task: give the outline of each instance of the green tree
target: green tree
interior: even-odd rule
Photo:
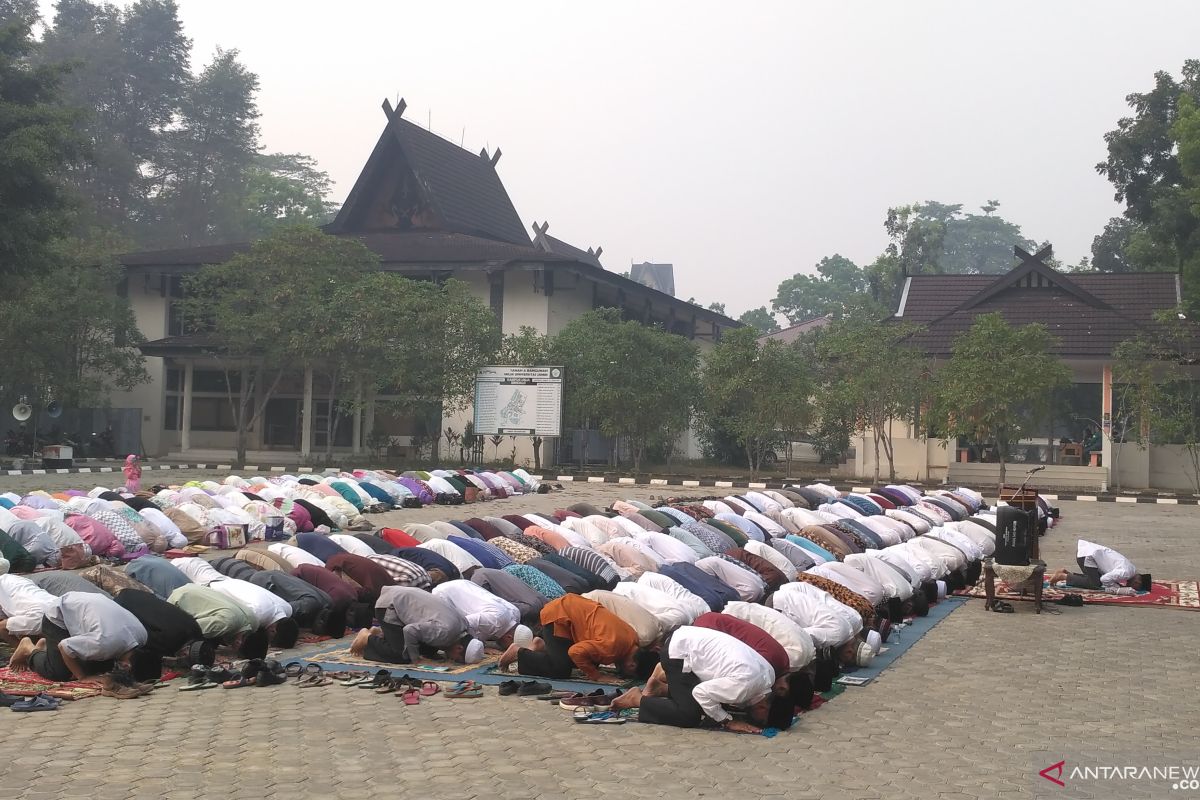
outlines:
[[[40,57],[43,63],[71,65],[64,87],[67,103],[81,111],[81,132],[89,146],[90,157],[79,162],[69,174],[69,183],[82,200],[78,230],[96,226],[111,228],[136,237],[138,225],[144,224],[152,185],[149,178],[160,155],[165,134],[175,121],[184,89],[191,77],[188,70],[191,41],[184,35],[174,0],[140,0],[123,9],[111,4],[98,5],[88,0],[58,0],[52,24],[47,28]]]
[[[840,315],[869,302],[870,283],[863,269],[845,257],[836,254],[824,258],[816,265],[817,275],[797,274],[781,282],[772,303],[773,310],[784,315],[792,325],[827,314]]]
[[[1095,168],[1114,185],[1116,201],[1125,203],[1124,217],[1137,226],[1126,248],[1131,261],[1140,269],[1180,271],[1184,277],[1185,305],[1192,311],[1200,300],[1200,212],[1194,195],[1200,185],[1200,168],[1189,155],[1200,148],[1200,126],[1195,108],[1200,101],[1200,59],[1185,61],[1179,81],[1163,70],[1154,75],[1154,86],[1149,92],[1129,94],[1126,99],[1134,114],[1119,120],[1115,129],[1105,135],[1109,157]]]
[[[738,321],[755,329],[761,334],[777,333],[781,328],[773,314],[767,310],[765,306],[760,307],[746,311],[738,317]]]
[[[818,386],[815,403],[822,430],[850,435],[870,433],[874,449],[874,480],[880,480],[881,451],[887,462],[889,480],[896,480],[892,424],[914,422],[924,394],[929,366],[928,359],[919,351],[904,342],[916,329],[909,325],[891,325],[867,317],[837,321],[814,334],[814,348]]]
[[[304,224],[322,225],[332,220],[337,206],[328,199],[332,186],[329,175],[318,168],[314,159],[302,154],[273,153],[255,156],[252,167],[246,173],[244,222],[241,227],[248,238],[258,238],[281,226]]]
[[[999,201],[990,200],[981,208],[982,214],[964,213],[962,204],[947,204],[931,201],[890,208],[884,223],[890,240],[886,253],[894,258],[901,274],[912,275],[929,273],[998,274],[1008,271],[1013,264],[1012,255],[1014,244],[1031,250],[1034,243],[1022,234],[1020,227],[993,213],[999,208]]]
[[[1012,328],[998,312],[978,316],[970,329],[956,338],[951,359],[938,370],[934,416],[939,425],[952,436],[966,436],[977,442],[995,442],[1000,464],[1000,486],[1005,482],[1007,458],[1010,446],[1022,437],[1039,431],[1038,426],[1045,414],[1045,405],[1056,391],[1070,383],[1070,373],[1066,365],[1049,351],[1054,339],[1040,322]]]
[[[27,11],[14,7],[12,15],[0,21],[0,274],[29,273],[42,269],[55,258],[54,242],[70,229],[72,207],[62,188],[62,176],[83,151],[74,129],[77,115],[60,105],[63,68],[30,63],[34,48]]]
[[[332,237],[312,228],[290,228],[279,231],[226,262],[205,267],[187,280],[182,308],[193,329],[202,333],[209,354],[226,374],[226,385],[238,388],[227,393],[236,429],[236,452],[238,463],[244,465],[249,431],[257,424],[286,371],[314,364],[314,350],[337,328],[339,314],[331,313],[331,288],[343,283],[357,284],[378,268],[378,257],[357,241]],[[236,372],[241,380],[231,379]]]
[[[1100,272],[1134,272],[1139,270],[1136,237],[1144,234],[1142,226],[1138,223],[1123,217],[1114,217],[1109,220],[1101,234],[1094,237],[1091,248],[1092,258],[1091,263],[1094,269]]]
[[[552,345],[552,359],[564,365],[564,404],[567,417],[627,445],[635,470],[639,470],[643,459],[651,449],[673,447],[675,439],[687,427],[697,383],[698,349],[685,338],[632,321],[623,321],[617,309],[600,309],[588,313],[568,324],[555,338]],[[580,456],[586,465],[586,449]]]
[[[703,425],[702,436],[711,443],[729,435],[741,447],[752,473],[757,473],[765,454],[781,440],[782,432],[802,430],[808,411],[812,387],[808,367],[798,348],[773,340],[758,343],[756,330],[746,327],[727,332],[708,354],[705,361],[700,408],[700,419]]]
[[[708,310],[724,315],[726,314],[726,304],[718,302],[712,302],[707,306]]]
[[[149,379],[138,345],[144,341],[127,300],[113,290],[123,280],[123,269],[108,257],[116,248],[101,253],[105,243],[66,241],[57,244],[53,266],[14,284],[0,297],[0,341],[21,345],[0,348],[0,373],[10,389],[20,385],[39,407],[54,399],[69,409],[103,404],[113,390],[128,390]]]
[[[1200,328],[1177,309],[1159,313],[1154,326],[1119,344],[1114,351],[1114,401],[1118,413],[1129,415],[1131,423],[1125,433],[1143,448],[1152,444],[1167,445],[1182,445],[1188,457],[1188,476],[1195,492],[1200,493],[1200,384],[1193,375],[1196,348],[1200,338]]]
[[[238,60],[238,50],[218,50],[215,59],[186,87],[180,108],[178,125],[166,134],[163,155],[153,179],[156,186],[155,220],[158,236],[164,243],[190,246],[243,237],[246,179],[255,162],[259,144],[258,109],[254,98],[259,86],[258,78]]]

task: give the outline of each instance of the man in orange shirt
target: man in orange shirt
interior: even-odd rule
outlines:
[[[498,662],[502,671],[515,662],[520,673],[558,679],[569,678],[574,666],[589,680],[597,680],[601,677],[598,667],[602,664],[614,664],[623,675],[634,675],[638,667],[638,636],[632,627],[598,603],[575,594],[568,594],[546,604],[539,615],[543,630],[528,649],[512,644]]]

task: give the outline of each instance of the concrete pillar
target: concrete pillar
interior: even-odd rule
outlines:
[[[364,442],[370,441],[374,433],[375,419],[375,392],[373,389],[368,392],[364,410],[363,436]]]
[[[363,393],[361,381],[356,383],[353,423],[352,448],[351,449],[352,454],[357,455],[361,452],[361,448],[363,427]]]
[[[1113,451],[1112,444],[1112,418],[1113,414],[1112,379],[1112,369],[1111,364],[1105,364],[1102,369],[1102,405],[1101,409],[1102,441],[1102,466],[1108,471],[1109,477],[1105,483],[1105,489],[1112,484],[1112,478],[1115,477],[1111,471]]]
[[[307,459],[311,456],[314,411],[313,394],[313,371],[311,367],[306,367],[303,380],[303,403],[301,423],[302,427],[301,436],[301,459]]]
[[[181,452],[186,453],[191,449],[191,442],[190,438],[192,414],[193,396],[194,363],[189,360],[184,364],[183,384],[181,434]]]

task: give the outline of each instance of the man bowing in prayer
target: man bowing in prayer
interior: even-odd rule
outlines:
[[[1077,562],[1081,570],[1081,574],[1070,573],[1067,569],[1061,569],[1049,577],[1050,584],[1064,582],[1069,587],[1129,594],[1139,591],[1149,591],[1152,583],[1150,574],[1138,573],[1134,564],[1122,554],[1103,545],[1080,539],[1077,545]]]
[[[542,632],[527,648],[515,643],[509,646],[499,660],[501,672],[515,662],[521,674],[563,679],[570,677],[573,668],[577,668],[588,680],[597,681],[601,679],[600,664],[614,664],[622,675],[630,676],[636,673],[639,652],[637,632],[600,603],[569,593],[546,604],[541,613]]]

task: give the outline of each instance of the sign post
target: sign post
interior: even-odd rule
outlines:
[[[473,428],[476,435],[523,435],[541,437],[556,437],[561,435],[562,387],[563,368],[559,366],[522,367],[518,366],[488,366],[480,369],[476,375]]]

